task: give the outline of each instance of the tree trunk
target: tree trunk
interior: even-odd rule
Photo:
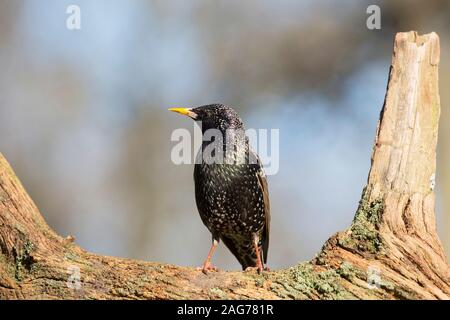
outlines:
[[[50,229],[4,158],[0,156],[0,298],[5,299],[148,299],[229,299],[240,298],[265,299],[448,299],[450,295],[450,269],[436,231],[434,186],[438,121],[440,111],[438,88],[439,39],[435,33],[419,36],[415,32],[397,33],[386,96],[378,126],[368,181],[352,224],[348,230],[333,235],[313,260],[286,269],[258,274],[254,272],[214,272],[207,275],[192,268],[130,260],[97,255],[87,252],[73,243],[73,238],[62,238]]]

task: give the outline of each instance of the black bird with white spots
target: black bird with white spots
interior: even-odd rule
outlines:
[[[194,167],[195,197],[197,206],[201,219],[212,235],[212,245],[207,258],[201,269],[205,272],[216,269],[211,263],[212,254],[221,240],[238,260],[244,270],[254,268],[261,272],[266,264],[269,244],[270,218],[270,209],[267,180],[260,160],[257,154],[251,150],[242,120],[232,108],[221,104],[213,104],[192,108],[173,108],[169,110],[186,115],[201,123],[202,132],[205,138],[209,129],[217,133],[221,133],[222,139],[213,138],[204,140]],[[213,161],[208,161],[208,156],[215,157]]]

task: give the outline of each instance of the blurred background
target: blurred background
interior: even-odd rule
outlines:
[[[199,218],[194,200],[193,165],[174,165],[170,159],[172,130],[179,128],[194,129],[191,121],[167,111],[168,106],[193,106],[218,102],[234,106],[249,128],[276,128],[280,130],[280,171],[269,177],[272,211],[272,232],[268,264],[273,268],[287,267],[299,261],[311,259],[330,235],[350,225],[367,177],[378,115],[383,103],[391,57],[394,34],[399,31],[437,32],[441,40],[440,84],[442,112],[438,153],[437,191],[438,195],[438,229],[446,251],[450,255],[450,140],[445,139],[450,135],[450,91],[445,89],[450,85],[450,1],[293,1],[213,1],[29,0],[1,0],[0,5],[0,151],[8,159],[50,226],[63,236],[73,235],[79,245],[95,253],[192,266],[201,265],[210,245],[210,235]],[[366,29],[367,8],[372,3],[381,7],[381,30]],[[81,30],[66,29],[67,7],[72,4],[81,7]],[[239,265],[225,248],[220,247],[214,262],[224,269],[240,269]]]

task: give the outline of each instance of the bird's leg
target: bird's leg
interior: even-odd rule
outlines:
[[[217,271],[217,268],[211,264],[211,259],[214,252],[218,245],[219,241],[214,238],[213,237],[212,245],[210,249],[207,257],[202,267],[196,269],[201,269],[202,272],[206,274],[208,270],[209,271]]]
[[[253,242],[254,248],[256,253],[257,263],[256,267],[248,267],[247,266],[246,271],[255,270],[255,269],[260,273],[264,270],[260,251],[259,244],[259,240],[258,236],[255,235],[253,238]]]
[[[253,241],[254,243],[254,247],[256,252],[257,262],[257,267],[258,273],[262,272],[263,270],[263,265],[262,261],[261,256],[259,245],[259,238],[256,236],[255,236]]]

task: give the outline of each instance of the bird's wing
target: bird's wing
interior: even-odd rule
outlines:
[[[261,241],[262,241],[262,245],[263,257],[264,263],[267,263],[267,257],[269,244],[270,222],[271,218],[270,215],[270,206],[268,186],[267,179],[265,174],[263,170],[262,164],[258,156],[258,161],[260,165],[260,168],[257,173],[258,182],[263,193],[263,198],[265,214],[265,228],[264,228]]]

